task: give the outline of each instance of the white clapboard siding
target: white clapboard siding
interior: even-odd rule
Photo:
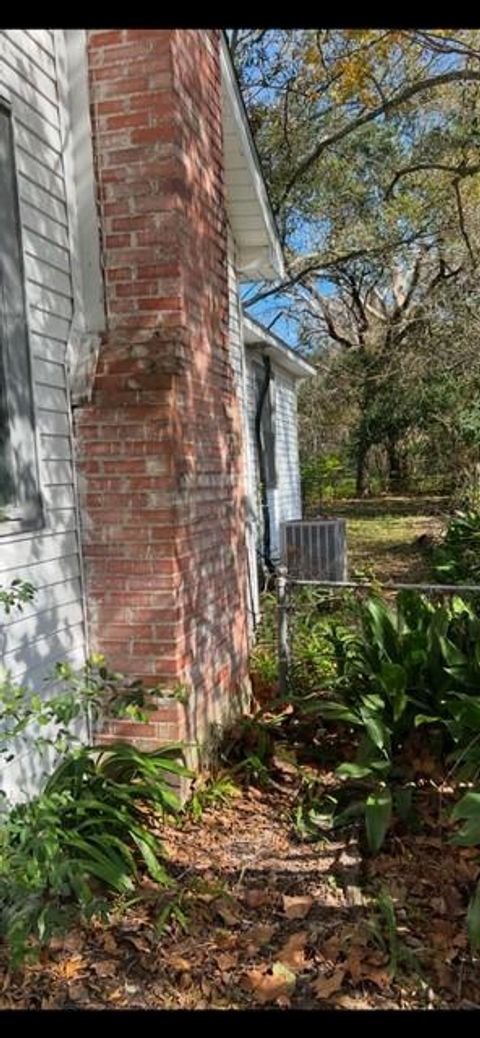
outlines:
[[[71,445],[69,437],[53,434],[41,434],[42,444],[42,454],[44,459],[49,461],[70,459],[71,453]]]
[[[71,301],[70,293],[71,289],[70,275],[65,271],[60,270],[44,259],[33,257],[25,252],[25,273],[27,278],[37,284],[41,284],[51,291],[58,292]]]
[[[19,176],[29,180],[46,191],[53,197],[62,203],[65,199],[65,186],[62,176],[61,165],[56,172],[43,162],[41,156],[33,154],[26,146],[25,134],[21,143],[20,134],[16,133],[16,155],[17,171]]]
[[[13,43],[20,55],[25,55],[38,69],[41,74],[47,74],[55,83],[56,79],[55,55],[51,37],[46,30],[31,30],[5,29],[4,34],[8,40]]]
[[[75,531],[77,526],[77,516],[74,508],[64,507],[57,507],[55,508],[46,509],[46,516],[49,528],[52,532],[61,531]]]
[[[31,39],[37,46],[39,48],[45,51],[46,55],[55,58],[55,47],[53,30],[49,29],[27,29],[24,30],[26,37]]]
[[[52,242],[59,247],[68,251],[69,247],[69,239],[67,226],[49,215],[41,207],[33,205],[20,197],[20,206],[22,222],[24,226],[35,231]]]
[[[16,678],[40,689],[59,659],[80,666],[85,657],[85,628],[69,407],[65,374],[65,358],[73,311],[71,268],[76,259],[70,255],[69,215],[62,148],[65,130],[62,93],[59,89],[54,32],[47,29],[10,29],[0,32],[0,92],[10,100],[12,106],[30,338],[33,389],[39,452],[39,470],[44,523],[38,531],[0,538],[0,584],[7,586],[14,577],[31,581],[37,589],[34,602],[24,607],[23,613],[10,614],[2,625],[2,661]],[[19,770],[28,777],[30,765],[27,749]]]
[[[60,200],[47,189],[38,185],[33,184],[31,180],[19,173],[18,182],[20,200],[34,207],[44,214],[48,215],[68,231],[67,207],[64,201]]]
[[[273,362],[272,369],[275,379],[275,444],[278,485],[276,517],[277,524],[288,520],[300,518],[302,513],[298,445],[296,382]],[[248,438],[250,469],[253,486],[251,492],[257,511],[257,534],[260,539],[262,530],[260,506],[260,481],[255,433],[256,395],[256,379],[263,369],[247,350],[247,396]],[[272,542],[277,540],[272,536]]]
[[[278,477],[278,495],[279,522],[302,518],[302,511],[298,445],[297,402],[296,381],[284,372],[277,370],[275,374],[276,384],[276,462]]]
[[[253,498],[255,482],[251,464],[249,441],[247,398],[248,394],[247,381],[247,368],[243,338],[242,317],[238,283],[235,266],[235,245],[232,233],[229,228],[228,243],[228,281],[229,303],[229,352],[234,375],[235,387],[241,413],[243,458],[246,505],[246,532],[247,562],[249,569],[247,576],[247,600],[250,618],[250,632],[252,636],[259,614],[259,603],[256,555],[257,533],[257,514]]]
[[[57,90],[55,61],[52,69],[51,60],[46,54],[44,59],[33,60],[27,52],[31,47],[31,40],[28,36],[24,36],[23,30],[17,30],[15,39],[15,30],[2,30],[1,48],[0,52],[3,62],[9,71],[5,73],[14,83],[16,74],[33,90],[39,101],[43,96],[55,104],[57,100]]]
[[[46,627],[40,637],[34,640],[26,640],[24,644],[20,642],[14,650],[4,654],[4,665],[16,681],[23,682],[28,681],[34,669],[38,676],[43,675],[43,679],[53,677],[55,664],[58,660],[68,658],[69,654],[74,651],[82,635],[83,623],[83,617],[81,622],[71,625],[66,622],[60,625],[53,631]]]
[[[70,321],[65,318],[61,318],[47,311],[42,310],[31,304],[29,308],[30,327],[32,331],[45,336],[53,340],[61,342],[66,350],[70,325]]]
[[[64,387],[65,374],[63,362],[58,362],[46,360],[38,357],[37,353],[32,351],[32,367],[34,382],[43,383],[52,387],[60,387],[63,391]]]
[[[46,410],[42,408],[37,408],[37,427],[40,435],[56,435],[70,437],[70,428],[68,414],[55,411],[56,410]]]
[[[2,658],[7,657],[10,652],[17,654],[20,648],[47,637],[55,630],[70,629],[83,621],[83,612],[81,600],[77,599],[69,602],[64,602],[50,609],[44,610],[40,608],[30,616],[19,619],[13,624],[3,627],[1,634],[2,643]]]
[[[68,484],[62,485],[57,485],[51,486],[44,485],[42,489],[42,496],[45,510],[48,512],[59,509],[70,509],[75,507],[75,496],[73,486]]]

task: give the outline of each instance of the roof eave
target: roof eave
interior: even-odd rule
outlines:
[[[222,33],[221,50],[221,66],[223,101],[224,157],[228,215],[236,245],[236,268],[239,275],[249,280],[273,280],[284,277],[285,271],[282,249],[247,115],[226,39]]]
[[[271,358],[277,365],[285,370],[296,379],[301,379],[314,376],[317,372],[314,367],[293,349],[254,320],[244,314],[243,320],[244,336],[245,345],[252,349],[257,349]]]

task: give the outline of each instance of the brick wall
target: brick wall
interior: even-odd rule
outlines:
[[[228,348],[227,230],[222,160],[219,49],[218,30],[134,30],[90,31],[89,48],[92,111],[109,328],[102,346],[91,403],[76,410],[76,437],[82,501],[83,534],[91,642],[116,668],[154,684],[185,684],[191,691],[188,707],[162,704],[148,731],[123,724],[123,732],[151,745],[170,737],[204,738],[209,721],[221,718],[230,702],[247,687],[247,667],[244,491],[241,424]]]

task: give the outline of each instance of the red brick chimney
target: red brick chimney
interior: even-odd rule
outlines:
[[[105,654],[111,666],[150,685],[186,686],[188,707],[171,698],[161,704],[149,725],[122,722],[109,728],[110,735],[130,736],[149,748],[171,738],[203,739],[212,720],[219,720],[247,686],[246,561],[241,423],[228,347],[227,228],[223,166],[219,34],[218,30],[161,29],[90,31],[89,36],[90,87],[108,320],[90,402],[75,411],[91,646]]]

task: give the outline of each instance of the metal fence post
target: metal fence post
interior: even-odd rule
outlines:
[[[279,676],[279,691],[281,697],[285,697],[287,692],[288,674],[290,658],[289,635],[288,619],[287,570],[286,566],[280,565],[277,571],[277,622],[278,644]]]

